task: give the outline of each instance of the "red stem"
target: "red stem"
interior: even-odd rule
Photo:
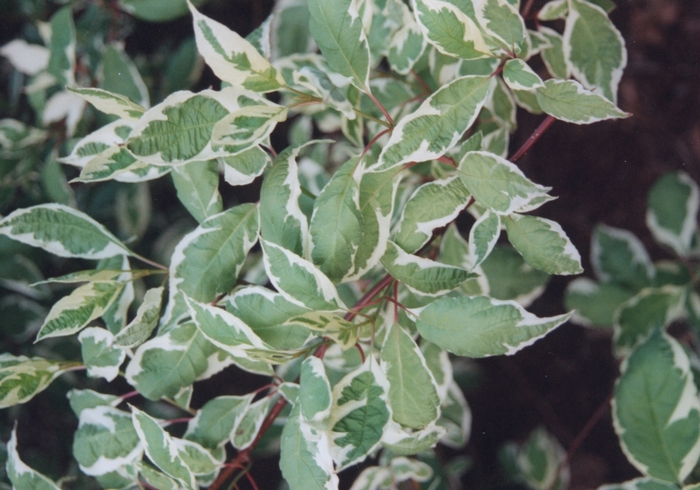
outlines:
[[[515,162],[521,158],[525,153],[527,153],[537,140],[541,137],[544,132],[546,132],[556,119],[550,115],[540,124],[532,134],[525,142],[521,147],[510,159],[511,162]]]
[[[375,142],[385,134],[391,131],[391,130],[392,129],[388,128],[379,133],[374,137],[370,141],[365,147],[361,155],[361,158],[368,151]]]
[[[374,103],[379,109],[387,120],[392,128],[396,125],[395,124],[392,118],[383,106],[376,98],[373,94],[371,94],[368,89],[366,93]]]

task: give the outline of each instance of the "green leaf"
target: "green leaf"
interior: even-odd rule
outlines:
[[[511,59],[506,61],[503,71],[503,78],[507,86],[513,90],[532,90],[544,87],[544,83],[538,75],[528,66],[526,62],[520,59]]]
[[[93,320],[103,315],[118,297],[125,283],[113,281],[94,281],[79,287],[70,294],[62,298],[53,305],[36,337],[37,342],[45,338],[72,335],[78,332],[86,326]]]
[[[665,286],[661,288],[650,288],[644,289],[621,305],[613,314],[614,328],[614,344],[618,353],[626,354],[643,341],[655,330],[663,329],[673,321],[684,315],[685,289],[673,286]]]
[[[535,209],[544,203],[552,199],[548,194],[549,188],[531,182],[516,165],[492,153],[481,151],[473,151],[465,154],[459,165],[459,175],[463,183],[479,204],[501,215],[508,215],[515,212],[526,212]]]
[[[368,42],[356,4],[353,0],[310,0],[307,2],[310,14],[309,30],[332,69],[352,80],[359,89],[366,92],[369,85],[369,70],[370,58]]]
[[[548,273],[561,275],[578,274],[583,272],[580,255],[558,223],[543,218],[513,214],[504,219],[509,241],[522,256],[527,263],[534,268],[542,270]]]
[[[4,158],[11,158],[14,156],[20,156],[29,148],[45,140],[47,133],[46,131],[29,126],[19,121],[12,119],[5,118],[0,120],[0,155]],[[0,52],[7,57],[7,53],[3,50],[9,45],[6,45],[0,48]]]
[[[287,118],[288,108],[268,101],[263,96],[240,95],[238,101],[242,108],[233,111],[215,124],[212,135],[213,148],[218,152],[223,152],[227,155],[234,155],[252,148],[266,140],[275,128],[277,122],[283,121]]]
[[[284,323],[290,318],[305,313],[307,309],[289,301],[283,295],[259,286],[250,286],[239,289],[233,294],[226,298],[226,307],[228,311],[238,317],[247,325],[266,343],[276,349],[282,350],[289,349],[298,349],[303,345],[309,336],[309,330],[301,325],[290,325]]]
[[[71,86],[75,85],[74,73],[75,63],[75,56],[76,34],[71,5],[66,5],[55,13],[51,18],[50,23],[50,31],[51,35],[49,43],[50,51],[50,55],[47,68],[47,72],[54,77],[57,84],[64,86]]]
[[[135,465],[142,480],[155,488],[162,490],[178,490],[180,484],[174,479],[157,470],[146,462],[142,461]]]
[[[542,59],[549,72],[553,77],[561,79],[567,79],[570,75],[569,71],[570,67],[567,63],[564,53],[564,43],[562,35],[552,29],[546,27],[540,26],[538,31],[545,36],[551,45],[551,47],[545,48],[541,53]],[[566,1],[563,2],[566,6]]]
[[[4,408],[27,402],[50,385],[52,381],[64,372],[79,367],[80,363],[56,361],[36,357],[30,358],[23,356],[14,356],[8,353],[1,353],[0,358],[0,408]]]
[[[391,405],[393,419],[403,426],[418,429],[423,428],[436,421],[440,414],[439,407],[440,403],[436,383],[419,348],[411,337],[398,323],[394,323],[390,328],[384,340],[381,352],[382,368],[389,384],[388,398]]]
[[[87,368],[88,376],[96,378],[100,377],[104,378],[108,381],[113,381],[119,373],[119,368],[123,362],[126,356],[126,352],[121,349],[113,347],[114,335],[107,329],[96,327],[91,327],[82,331],[78,337],[81,344],[81,353],[84,364]]]
[[[170,2],[164,3],[159,0],[119,0],[120,8],[136,18],[150,22],[165,22],[187,14],[187,5],[186,0],[171,0]],[[195,4],[203,3],[204,0],[194,0]]]
[[[568,467],[561,468],[566,459],[566,452],[558,441],[543,428],[539,427],[532,432],[525,443],[517,450],[516,459],[517,468],[519,472],[518,477],[522,480],[531,488],[539,489],[560,488],[566,488],[568,481]]]
[[[99,69],[100,80],[99,87],[105,91],[116,95],[125,97],[130,104],[138,104],[137,109],[150,107],[149,94],[148,88],[144,82],[135,64],[124,51],[123,44],[115,43],[107,46],[102,53],[101,65]],[[117,114],[116,115],[128,119],[141,116],[134,113],[130,118]],[[96,105],[99,110],[104,110]]]
[[[658,242],[668,246],[680,256],[688,256],[698,227],[697,220],[700,204],[700,191],[697,184],[684,172],[668,173],[657,180],[649,193],[646,220],[647,225]]]
[[[568,0],[549,0],[537,13],[537,19],[541,21],[552,21],[561,19],[565,19],[568,13]]]
[[[85,214],[70,207],[59,204],[45,204],[16,210],[0,221],[0,234],[29,245],[43,249],[58,256],[91,259],[95,260],[125,254],[133,255],[126,247],[103,226]]]
[[[585,89],[577,82],[570,80],[562,80],[550,79],[545,81],[545,88],[536,90],[537,101],[544,112],[558,119],[576,124],[588,124],[604,120],[629,117],[629,114],[618,109],[613,103],[599,95]]]
[[[173,441],[178,450],[178,454],[185,464],[195,476],[203,477],[205,479],[210,477],[213,479],[211,475],[217,473],[223,464],[225,459],[226,452],[222,449],[218,451],[208,450],[197,443],[189,440],[173,438]]]
[[[112,395],[100,393],[89,389],[82,390],[76,389],[72,389],[66,395],[69,400],[70,406],[78,418],[83,410],[100,406],[113,406],[115,401],[118,404],[119,397]]]
[[[475,18],[473,8],[468,12],[461,10],[455,2],[439,0],[413,0],[412,5],[418,23],[426,38],[437,50],[446,55],[464,59],[478,59],[491,54]]]
[[[632,291],[636,291],[651,285],[655,272],[649,255],[640,240],[629,231],[602,225],[598,225],[594,231],[591,248],[591,262],[596,276],[603,282],[612,282]]]
[[[388,383],[382,371],[378,368],[374,359],[370,357],[359,368],[346,375],[333,388],[333,404],[329,423],[331,444],[330,451],[338,471],[352,464],[360,463],[379,445],[386,426],[391,417],[387,396]]]
[[[502,354],[511,355],[532,344],[555,328],[564,323],[571,317],[572,313],[546,318],[539,318],[523,309],[520,305],[512,301],[502,301],[482,296],[465,297],[445,297],[434,301],[420,311],[416,325],[421,335],[431,342],[448,351],[458,355],[478,358]]]
[[[576,323],[589,326],[606,327],[612,327],[614,322],[614,312],[622,304],[633,296],[632,292],[613,283],[597,283],[587,278],[577,278],[566,287],[565,306],[567,310],[576,310],[572,319]]]
[[[341,315],[334,313],[312,311],[290,318],[284,325],[291,327],[300,325],[311,330],[323,333],[323,336],[338,343],[343,350],[350,349],[356,345],[358,337],[358,327],[351,322],[344,319]]]
[[[59,486],[49,478],[26,465],[20,458],[17,449],[17,445],[16,426],[12,431],[10,439],[7,444],[7,458],[6,467],[7,476],[12,484],[12,488],[18,490],[60,490]]]
[[[471,431],[472,420],[472,416],[470,408],[459,386],[454,380],[450,379],[446,395],[441,405],[441,415],[437,422],[438,427],[443,428],[444,432],[440,439],[440,443],[454,449],[459,449],[464,448],[468,442]]]
[[[222,24],[207,17],[198,12],[192,4],[188,2],[192,16],[198,51],[218,78],[235,86],[258,92],[269,92],[285,86],[284,80],[281,75],[255,48],[252,44]]]
[[[171,397],[176,395],[182,387],[190,385],[198,379],[212,376],[232,363],[229,357],[204,338],[195,325],[190,322],[172,328],[166,333],[157,336],[139,346],[126,369],[125,376],[126,380],[145,397],[154,401],[164,397]]]
[[[235,431],[231,435],[231,442],[234,447],[240,451],[249,447],[254,441],[267,415],[270,404],[270,397],[265,397],[248,405],[244,414]]]
[[[79,95],[89,102],[99,110],[107,114],[111,114],[132,121],[136,121],[147,110],[127,97],[109,92],[105,90],[97,88],[70,88],[69,86],[68,90]]]
[[[480,217],[479,217],[470,230],[469,239],[469,251],[472,268],[476,267],[482,263],[489,255],[492,251],[500,235],[501,221],[499,215],[488,210]]]
[[[700,403],[693,380],[689,359],[682,346],[674,339],[664,333],[657,332],[622,362],[620,377],[617,381],[613,403],[613,422],[624,452],[632,464],[642,473],[665,482],[681,484],[694,468],[700,453]]]
[[[506,0],[485,0],[480,2],[474,2],[474,9],[478,21],[485,34],[489,35],[490,41],[494,43],[506,53],[511,53],[517,55],[527,53],[527,31],[523,19],[520,15],[516,7]]]
[[[229,292],[233,287],[249,251],[257,242],[259,227],[259,216],[258,207],[253,204],[242,204],[206,219],[196,229],[182,238],[175,248],[170,265],[170,279],[169,284],[170,298],[162,323],[167,325],[178,320],[187,310],[182,295],[186,295],[199,302],[211,302],[221,294]]]
[[[79,425],[74,437],[73,446],[73,454],[80,467],[81,471],[88,475],[95,476],[105,475],[118,470],[126,465],[134,463],[142,458],[144,449],[132,422],[131,414],[113,407],[103,401],[102,404],[82,409],[79,414]]]
[[[566,24],[563,36],[564,42],[564,52],[567,64],[571,72],[584,86],[601,94],[607,99],[616,104],[618,85],[627,62],[627,54],[624,40],[621,34],[612,23],[603,9],[587,1],[579,0],[568,0],[569,10],[566,20]]]
[[[145,413],[130,405],[133,424],[140,439],[144,446],[145,452],[151,461],[165,473],[175,479],[188,490],[194,490],[198,488],[193,474],[180,455],[174,440],[165,430],[161,428],[157,420]]]
[[[331,386],[325,371],[322,360],[315,356],[311,356],[302,361],[299,385],[299,396],[298,400],[302,416],[304,420],[310,423],[323,422],[328,420],[331,411],[332,399]]]
[[[648,477],[637,478],[618,484],[610,484],[599,487],[599,490],[678,490],[679,486],[677,485],[659,481]],[[695,486],[684,486],[683,489],[694,490]]]
[[[254,396],[252,393],[244,396],[222,396],[210,399],[188,423],[184,438],[198,443],[207,448],[214,449],[223,447],[237,428],[246,412]]]
[[[161,309],[163,287],[149,289],[145,294],[143,302],[139,307],[135,317],[129,324],[116,334],[112,344],[119,347],[130,348],[136,347],[148,339],[157,325]]]
[[[395,243],[408,253],[415,253],[431,239],[435,230],[446,226],[457,218],[459,214],[469,203],[469,192],[460,179],[456,175],[445,179],[432,181],[419,186],[408,199],[399,218],[397,229],[393,239]]]
[[[224,165],[224,180],[229,184],[235,186],[242,186],[252,183],[256,178],[260,176],[267,167],[271,166],[271,159],[269,155],[257,145],[249,149],[230,157],[222,157],[221,160]]]
[[[442,264],[431,260],[406,253],[406,252],[389,240],[387,250],[381,260],[382,264],[394,278],[418,294],[433,296],[438,296],[446,294],[474,275],[461,268]]]
[[[541,295],[549,279],[549,275],[542,271],[530,267],[523,259],[521,255],[510,246],[506,245],[496,245],[491,253],[481,265],[482,269],[487,280],[487,294],[495,299],[506,300],[513,300],[526,307],[535,299]]]
[[[334,283],[342,282],[353,269],[354,256],[363,237],[363,217],[360,210],[360,201],[357,169],[359,157],[350,159],[337,170],[314,201],[314,206],[309,228],[311,240],[311,260]]]
[[[223,203],[218,188],[219,180],[218,163],[215,159],[207,161],[195,161],[179,166],[173,167],[172,174],[173,182],[177,191],[178,198],[192,215],[200,223],[210,216],[223,212]]]
[[[378,162],[367,169],[373,172],[387,170],[412,161],[422,162],[438,158],[443,155],[460,141],[464,133],[474,122],[489,93],[489,78],[481,76],[466,76],[455,80],[442,87],[422,103],[420,107],[411,114],[401,119],[393,130],[391,136],[381,152]]]
[[[413,14],[405,4],[397,0],[391,2],[387,2],[387,9],[390,3],[397,8],[401,10],[401,20],[397,28],[391,36],[388,49],[387,58],[391,69],[402,75],[407,75],[424,52],[427,44],[427,40]],[[386,43],[386,38],[382,38],[382,43]]]
[[[281,435],[280,468],[284,479],[289,486],[290,490],[325,490],[338,487],[338,478],[335,472],[330,454],[328,437],[326,433],[312,427],[309,423],[302,419],[299,406],[296,405],[288,418]]]
[[[311,263],[286,249],[262,238],[261,243],[263,247],[265,269],[271,282],[275,287],[286,299],[295,304],[312,309],[326,311],[334,311],[338,309],[346,309],[330,279]]]

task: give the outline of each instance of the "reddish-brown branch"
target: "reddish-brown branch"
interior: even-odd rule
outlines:
[[[588,436],[594,427],[607,412],[612,401],[613,393],[611,393],[597,409],[577,435],[572,443],[571,443],[564,459],[560,465],[560,471],[569,463],[573,456],[587,436]]]
[[[393,279],[390,275],[386,275],[366,293],[363,296],[357,303],[353,309],[358,311],[367,306],[378,293],[389,285]],[[350,321],[354,319],[357,315],[357,311],[349,311],[344,317],[345,321]]]
[[[523,156],[534,144],[540,138],[544,132],[546,132],[556,119],[552,116],[548,116],[536,129],[532,134],[525,142],[521,147],[510,159],[511,162],[515,162]]]
[[[386,110],[383,106],[369,90],[366,93],[373,102],[379,109],[387,120],[392,128],[395,126],[393,119]]]
[[[365,147],[361,155],[362,157],[367,152],[376,141],[391,130],[392,129],[388,128],[379,133],[374,137],[370,140],[370,141]]]

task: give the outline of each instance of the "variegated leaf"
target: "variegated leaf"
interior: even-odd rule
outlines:
[[[302,362],[299,384],[299,396],[298,400],[302,418],[309,423],[323,422],[329,418],[331,411],[332,399],[331,386],[325,371],[322,360],[317,357],[311,356],[306,359]]]
[[[0,358],[0,408],[4,408],[27,402],[50,385],[53,380],[66,371],[79,367],[80,363],[49,360],[37,357],[31,358],[23,356],[14,356],[8,353],[1,353]]]
[[[545,87],[536,90],[537,101],[544,112],[558,119],[576,124],[588,124],[609,119],[629,117],[629,115],[616,107],[613,103],[599,95],[584,89],[579,83],[572,80],[562,80],[550,79],[545,82]]]
[[[113,347],[114,336],[109,330],[97,327],[90,327],[82,331],[78,337],[81,344],[81,355],[90,377],[101,377],[109,381],[114,380],[119,373],[119,368],[123,362],[126,356],[125,350]]]
[[[689,253],[698,228],[697,218],[700,207],[700,190],[695,182],[684,172],[668,173],[657,180],[649,193],[646,220],[647,225],[658,242],[668,246],[681,256],[685,256]]]
[[[245,412],[238,425],[236,431],[232,432],[230,441],[235,448],[239,450],[243,450],[249,447],[256,438],[267,415],[270,405],[270,397],[265,397],[248,405]]]
[[[111,114],[124,119],[132,121],[137,121],[146,110],[145,108],[123,95],[117,94],[98,88],[69,88],[67,89],[79,95],[89,102],[99,110],[107,114]]]
[[[480,217],[479,217],[470,230],[469,239],[469,252],[471,259],[470,261],[473,268],[478,266],[489,256],[500,236],[501,226],[501,220],[499,215],[489,210],[488,210]]]
[[[503,78],[508,87],[514,90],[532,90],[544,87],[544,83],[538,75],[529,67],[525,61],[518,59],[511,59],[505,62],[503,73]]]
[[[229,184],[235,186],[243,186],[251,183],[264,172],[267,167],[271,166],[271,159],[269,155],[257,145],[249,149],[230,157],[223,157],[220,159],[224,165],[224,180]]]
[[[628,231],[604,225],[598,225],[594,231],[591,248],[591,262],[596,276],[603,282],[613,282],[633,291],[638,290],[651,285],[655,272],[652,262],[642,242],[634,235]]]
[[[163,287],[159,287],[150,289],[146,292],[142,303],[139,307],[136,316],[126,327],[116,334],[112,344],[119,347],[130,348],[136,347],[147,340],[157,325],[161,309]]]
[[[239,396],[222,396],[213,398],[206,403],[188,423],[184,438],[198,443],[207,448],[214,449],[223,447],[237,428],[246,412],[254,396],[253,394]]]
[[[17,449],[17,443],[16,426],[12,431],[10,439],[7,444],[7,459],[5,468],[13,489],[22,490],[60,490],[61,487],[44,475],[38,472],[27,465],[20,459]]]
[[[516,7],[506,0],[480,0],[474,2],[474,11],[479,24],[492,42],[505,53],[511,53],[515,55],[527,53],[527,30],[523,20]]]
[[[211,216],[223,212],[223,203],[218,188],[219,180],[218,163],[215,159],[207,161],[195,161],[182,165],[173,167],[171,174],[179,200],[199,223]]]

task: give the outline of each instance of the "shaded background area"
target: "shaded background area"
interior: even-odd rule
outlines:
[[[560,223],[584,258],[585,275],[591,275],[589,256],[591,234],[597,222],[627,229],[639,236],[654,259],[671,258],[652,239],[644,223],[647,193],[654,181],[666,171],[683,170],[700,183],[700,2],[693,0],[619,0],[611,18],[627,41],[629,62],[620,86],[619,106],[634,115],[626,120],[579,126],[556,122],[528,154],[517,163],[527,176],[537,183],[550,186],[559,198],[536,213]],[[463,480],[463,488],[517,488],[506,484],[496,454],[505,441],[523,441],[536,426],[544,426],[568,449],[597,411],[603,413],[571,458],[571,489],[584,489],[631,478],[637,475],[620,450],[607,403],[619,368],[612,354],[610,333],[566,324],[534,345],[512,357],[493,358],[467,364],[464,389],[473,412],[472,436],[466,451],[474,464]],[[66,382],[60,380],[47,392],[20,409],[6,413],[6,421],[19,412],[19,430],[23,452],[29,464],[49,457],[65,467],[49,469],[60,475],[70,464],[69,446],[77,423],[65,400]],[[201,11],[244,35],[264,20],[274,3],[268,0],[209,1]],[[138,22],[125,44],[130,55],[156,56],[159,43],[176,43],[191,35],[190,18],[154,25]],[[230,368],[215,378],[198,385],[194,405],[200,406],[208,391],[242,393],[258,385],[258,381]],[[570,278],[554,277],[544,295],[528,309],[541,317],[563,312],[563,292]],[[256,461],[253,472],[260,488],[275,488],[279,475],[276,459]],[[544,117],[519,112],[519,129],[510,142],[512,153],[524,142]],[[17,36],[26,18],[0,15],[0,45]],[[166,203],[175,198],[171,187],[158,188],[160,180],[150,187],[155,199]],[[195,91],[218,83],[207,68]],[[1,91],[9,90],[4,72],[0,71]],[[441,447],[439,454],[447,459],[457,454]],[[125,384],[113,390],[129,391]],[[349,474],[342,480],[353,481]]]

